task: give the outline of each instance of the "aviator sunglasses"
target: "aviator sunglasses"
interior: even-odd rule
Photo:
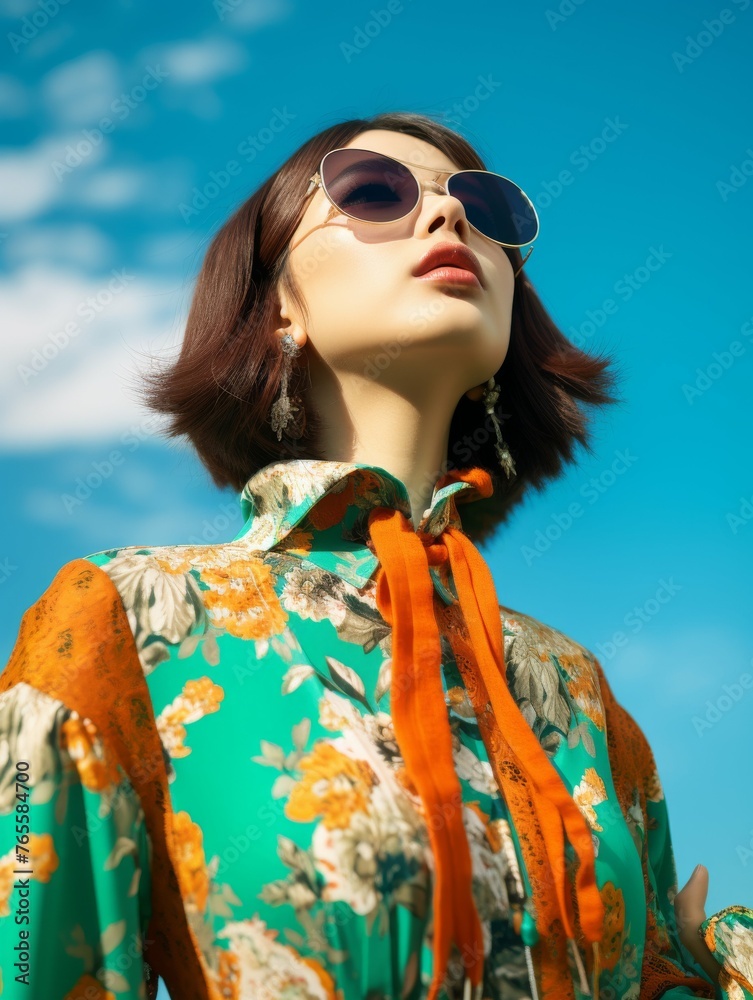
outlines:
[[[409,166],[420,167],[435,173],[435,179],[443,174],[449,174],[443,186],[444,191],[462,203],[468,223],[480,234],[505,247],[518,248],[534,241],[539,234],[539,221],[534,205],[522,189],[510,179],[494,172],[472,169],[451,172],[408,161],[403,161],[374,151],[351,148],[336,148],[325,154],[316,173],[312,176],[304,198],[310,197],[319,185],[335,210],[357,221],[379,224],[392,223],[409,216],[418,205],[422,196],[421,184]]]

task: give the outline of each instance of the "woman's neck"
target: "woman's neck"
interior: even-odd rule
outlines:
[[[329,370],[326,379],[315,379],[316,390],[309,388],[306,405],[314,406],[322,421],[321,435],[322,457],[328,460],[355,462],[381,467],[403,482],[408,491],[414,528],[418,526],[425,510],[430,506],[436,480],[447,471],[447,450],[451,420],[459,397],[446,385],[431,384],[431,392],[412,389],[410,394],[358,375],[337,377]]]

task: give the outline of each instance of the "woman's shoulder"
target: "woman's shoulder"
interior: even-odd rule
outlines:
[[[145,673],[149,674],[160,662],[173,657],[185,659],[198,648],[210,665],[220,656],[216,639],[229,635],[244,639],[258,638],[263,632],[264,621],[275,616],[276,601],[272,571],[266,559],[267,552],[234,540],[225,542],[196,544],[191,543],[154,546],[127,546],[90,553],[84,559],[107,576],[117,592],[127,615]],[[282,620],[267,623],[282,627]]]
[[[500,609],[508,674],[518,675],[522,672],[542,674],[542,664],[553,665],[570,689],[588,693],[588,697],[598,701],[601,713],[608,713],[623,726],[640,733],[637,722],[614,695],[608,675],[599,659],[590,649],[561,630],[543,622],[531,615],[500,605]]]
[[[255,563],[261,562],[267,553],[237,540],[200,543],[193,542],[158,545],[129,545],[102,549],[79,557],[107,571],[110,576],[130,570],[138,575],[157,572],[178,575],[190,572],[196,578],[224,567],[233,566],[237,572],[240,563],[247,561]]]
[[[563,632],[529,615],[500,605],[504,639],[505,666],[508,685],[524,714],[541,734],[542,744],[552,753],[567,740],[567,747],[577,744],[577,738],[583,739],[581,723],[588,719],[593,737],[600,733],[607,744],[614,780],[622,801],[629,804],[635,786],[645,786],[655,798],[661,797],[661,788],[652,752],[644,731],[634,717],[616,698],[601,663],[589,649]],[[578,726],[573,730],[573,709],[577,710]]]
[[[88,744],[87,757],[114,772],[103,746],[119,742],[114,733],[130,732],[149,709],[149,694],[133,642],[130,623],[117,591],[105,573],[82,556],[62,565],[49,585],[23,615],[11,655],[0,676],[0,744],[6,747],[21,734],[25,745],[43,757],[49,753],[63,755],[67,746]]]
[[[22,618],[10,660],[0,676],[0,690],[5,690],[21,679],[41,688],[43,678],[37,675],[47,663],[63,657],[69,662],[68,673],[90,669],[92,656],[84,656],[115,642],[123,643],[123,632],[131,631],[146,674],[155,660],[164,659],[167,647],[179,644],[197,630],[206,631],[213,613],[221,613],[231,590],[237,595],[238,580],[260,583],[270,576],[263,560],[264,552],[230,542],[211,544],[132,545],[100,550],[75,557],[61,565]]]
[[[535,652],[540,655],[548,654],[558,659],[562,667],[574,659],[587,661],[600,670],[597,659],[588,648],[571,637],[563,631],[550,625],[531,615],[500,604],[500,611],[506,651],[516,648],[524,648]]]

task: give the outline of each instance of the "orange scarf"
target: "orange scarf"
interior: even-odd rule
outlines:
[[[471,889],[471,858],[462,817],[461,790],[453,762],[451,736],[442,683],[440,634],[434,607],[434,585],[428,569],[448,559],[469,635],[473,669],[509,753],[513,755],[526,784],[529,803],[537,818],[554,881],[559,914],[567,936],[575,939],[573,904],[566,876],[563,828],[579,859],[576,886],[580,929],[593,946],[593,996],[598,997],[598,945],[603,933],[604,906],[596,883],[593,846],[588,823],[507,688],[500,609],[491,572],[478,550],[463,531],[449,525],[436,537],[417,531],[401,511],[379,506],[370,511],[368,521],[375,553],[380,560],[376,596],[379,612],[392,627],[392,711],[396,735],[407,771],[423,803],[435,863],[434,904],[434,974],[427,1000],[435,1000],[443,980],[453,939],[461,953],[467,977],[475,988],[483,979],[483,936]],[[492,493],[491,477],[484,469],[476,468],[448,475],[446,481],[470,481],[484,498]],[[521,779],[498,767],[495,774],[504,786]],[[539,933],[544,934],[551,927],[537,906]],[[570,981],[566,987],[561,981],[558,996],[564,997]]]

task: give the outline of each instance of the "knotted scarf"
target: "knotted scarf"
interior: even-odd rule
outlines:
[[[567,937],[575,939],[575,921],[564,856],[565,833],[579,859],[576,884],[580,928],[593,947],[593,996],[598,996],[598,943],[602,937],[604,906],[597,886],[590,827],[507,687],[500,608],[491,572],[475,545],[461,529],[449,524],[437,536],[418,531],[400,510],[376,506],[367,515],[371,539],[380,564],[376,587],[377,606],[392,630],[392,682],[391,709],[396,736],[410,780],[420,795],[434,858],[434,972],[427,1000],[435,1000],[441,987],[453,939],[463,958],[467,978],[475,988],[483,980],[483,934],[473,898],[470,849],[463,824],[461,790],[453,762],[451,733],[442,685],[440,632],[434,607],[435,591],[429,567],[448,560],[470,638],[474,670],[488,695],[491,711],[515,758],[527,784],[531,807],[537,816],[554,882],[559,911]],[[450,474],[453,479],[471,482],[483,497],[492,494],[491,476],[480,467]],[[544,933],[548,927],[542,919],[539,930]]]

